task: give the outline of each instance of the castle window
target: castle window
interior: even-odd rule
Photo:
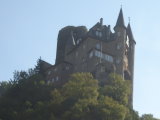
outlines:
[[[92,50],[89,54],[89,58],[91,58],[93,56],[93,52]]]
[[[99,37],[102,37],[102,32],[99,32]]]
[[[105,54],[104,56],[106,57],[104,59],[109,62],[113,62],[113,57],[109,55]]]
[[[118,43],[116,47],[118,51],[120,48],[121,50],[122,45],[120,43],[119,44]]]
[[[121,59],[119,58],[116,59],[116,64],[119,64],[121,61]]]
[[[58,75],[56,78],[56,81],[60,80],[59,79]]]
[[[100,51],[96,50],[92,50],[89,54],[89,58],[92,58],[90,57],[95,56],[109,62],[113,63],[113,57],[107,54],[103,53]]]
[[[104,60],[112,63],[113,61],[113,57],[109,55],[96,50],[95,51],[95,56],[103,59]]]
[[[52,77],[51,82],[54,82],[56,80],[53,78]]]
[[[52,74],[51,73],[51,71],[48,71],[48,75]]]
[[[102,33],[103,32],[97,31],[95,32],[96,36],[101,38],[102,37]]]
[[[95,56],[100,57],[101,57],[101,52],[96,50],[95,52]]]
[[[101,45],[100,47],[100,43],[97,43],[96,45],[96,49],[100,49]]]
[[[96,31],[96,36],[99,36],[99,31]]]

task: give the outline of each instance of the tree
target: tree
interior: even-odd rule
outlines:
[[[135,111],[127,106],[128,101],[128,97],[130,93],[130,85],[129,81],[124,80],[118,75],[112,73],[104,86],[99,86],[99,81],[94,79],[90,73],[76,73],[72,74],[68,82],[62,86],[55,88],[54,84],[48,85],[45,81],[45,77],[40,72],[36,72],[36,69],[31,69],[27,72],[23,71],[18,72],[18,71],[14,74],[14,78],[12,81],[0,83],[0,88],[2,91],[3,95],[0,96],[0,119],[3,120],[46,120],[156,120],[151,114],[147,114],[143,115],[140,119],[139,118],[138,112]]]
[[[118,102],[107,96],[101,96],[99,100],[98,101],[98,107],[97,105],[98,110],[97,108],[98,118],[100,120],[124,120],[126,114],[127,108],[123,105],[119,104]]]
[[[69,120],[78,120],[84,118],[82,119],[86,120],[88,119],[88,115],[90,112],[90,106],[91,106],[97,103],[98,91],[98,81],[94,79],[92,75],[89,73],[74,73],[76,74],[72,74],[70,80],[63,86],[61,90],[59,90],[55,89],[52,94],[53,98],[52,104],[54,108],[56,108],[54,111],[56,117],[58,117],[58,118],[62,116],[62,118],[60,119]],[[61,108],[63,109],[58,109]]]
[[[76,99],[91,98],[96,99],[98,96],[98,81],[94,79],[92,75],[89,73],[74,73],[76,74],[72,74],[70,80],[64,85],[62,90],[65,97],[73,97],[76,101]]]
[[[4,93],[5,94],[6,91],[12,86],[11,82],[3,81],[1,82],[0,83],[0,95],[1,97]]]
[[[140,118],[138,112],[134,110],[131,108],[127,108],[127,112],[126,115],[125,120],[140,120]]]
[[[106,94],[105,93],[103,88],[102,86],[100,92],[99,90],[98,81],[94,79],[92,75],[89,73],[76,73],[71,76],[71,77],[69,81],[60,89],[59,90],[55,89],[52,94],[53,98],[53,102],[54,114],[57,118],[59,118],[63,120],[98,120],[96,119],[103,120],[112,120],[114,119],[119,120],[123,120],[126,116],[127,111],[127,107],[122,104],[117,100],[114,99]],[[113,81],[109,81],[110,83],[107,87],[113,88],[118,86],[119,82],[115,81],[116,77]],[[120,87],[125,87],[121,85]],[[123,92],[125,91],[120,91]]]
[[[48,109],[46,108],[50,99],[50,86],[46,84],[45,85],[44,77],[40,74],[32,74],[31,76],[27,73],[29,72],[22,71],[20,72],[16,72],[14,76],[15,76],[13,81],[11,85],[3,95],[0,99],[0,118],[4,120],[12,119],[13,120],[19,120],[21,119],[26,120],[30,119],[31,120],[40,120],[40,117],[42,120],[47,119],[48,114],[50,114],[51,113],[47,111]]]
[[[122,80],[124,79],[119,75],[113,73],[111,74],[110,74],[105,86],[101,88],[101,93],[106,96],[108,96],[119,102],[121,104],[126,105],[128,104],[129,96],[131,92],[130,81],[126,80]]]
[[[140,120],[159,120],[155,118],[154,118],[152,114],[143,114],[140,118]]]

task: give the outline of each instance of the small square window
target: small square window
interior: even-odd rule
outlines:
[[[59,79],[58,75],[56,78],[56,81],[60,80]]]
[[[48,71],[48,75],[52,74],[51,73],[51,71]]]

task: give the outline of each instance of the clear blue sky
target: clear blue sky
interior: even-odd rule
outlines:
[[[54,64],[55,60],[57,39],[57,35],[59,30],[63,27],[70,25],[78,26],[81,25],[85,25],[89,30],[102,16],[104,19],[104,24],[110,24],[113,29],[116,22],[120,8],[120,5],[123,4],[123,10],[126,26],[128,22],[128,17],[131,17],[131,25],[136,42],[137,42],[135,56],[135,68],[134,91],[134,109],[138,111],[140,114],[147,113],[152,113],[156,117],[160,118],[160,86],[159,70],[160,64],[160,37],[159,39],[160,31],[160,13],[159,15],[160,7],[159,8],[160,2],[159,0],[100,0],[0,0],[0,81],[9,80],[13,75],[14,70],[26,70],[32,67],[36,64],[36,60],[41,56],[44,60],[50,63]]]

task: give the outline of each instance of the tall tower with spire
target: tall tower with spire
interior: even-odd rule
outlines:
[[[93,27],[88,30],[85,26],[80,26],[76,27],[72,26],[68,26],[60,30],[59,32],[57,44],[57,52],[55,65],[51,65],[46,71],[46,79],[48,83],[53,82],[56,86],[62,85],[66,82],[71,74],[77,72],[91,72],[95,79],[99,80],[99,83],[102,84],[107,81],[108,75],[111,73],[116,73],[122,76],[124,80],[130,80],[132,84],[132,93],[129,100],[130,106],[132,106],[133,100],[133,88],[134,66],[134,52],[136,43],[132,32],[130,22],[127,27],[125,25],[122,8],[121,7],[116,24],[114,27],[114,32],[112,32],[110,25],[104,25],[102,17],[99,22],[96,23]]]
[[[116,38],[118,43],[116,44],[122,46],[122,48],[117,55],[117,59],[119,59],[123,60],[121,64],[117,65],[117,69],[119,69],[116,71],[120,71],[118,73],[123,75],[124,79],[129,80],[131,80],[132,85],[131,88],[132,86],[131,90],[132,88],[132,93],[130,97],[130,103],[132,106],[133,100],[133,84],[134,68],[134,51],[136,42],[135,42],[132,32],[130,24],[130,19],[128,25],[126,28],[123,16],[123,12],[121,7],[119,14],[117,21],[117,22],[114,28],[115,32],[116,35],[117,33],[117,38]]]

